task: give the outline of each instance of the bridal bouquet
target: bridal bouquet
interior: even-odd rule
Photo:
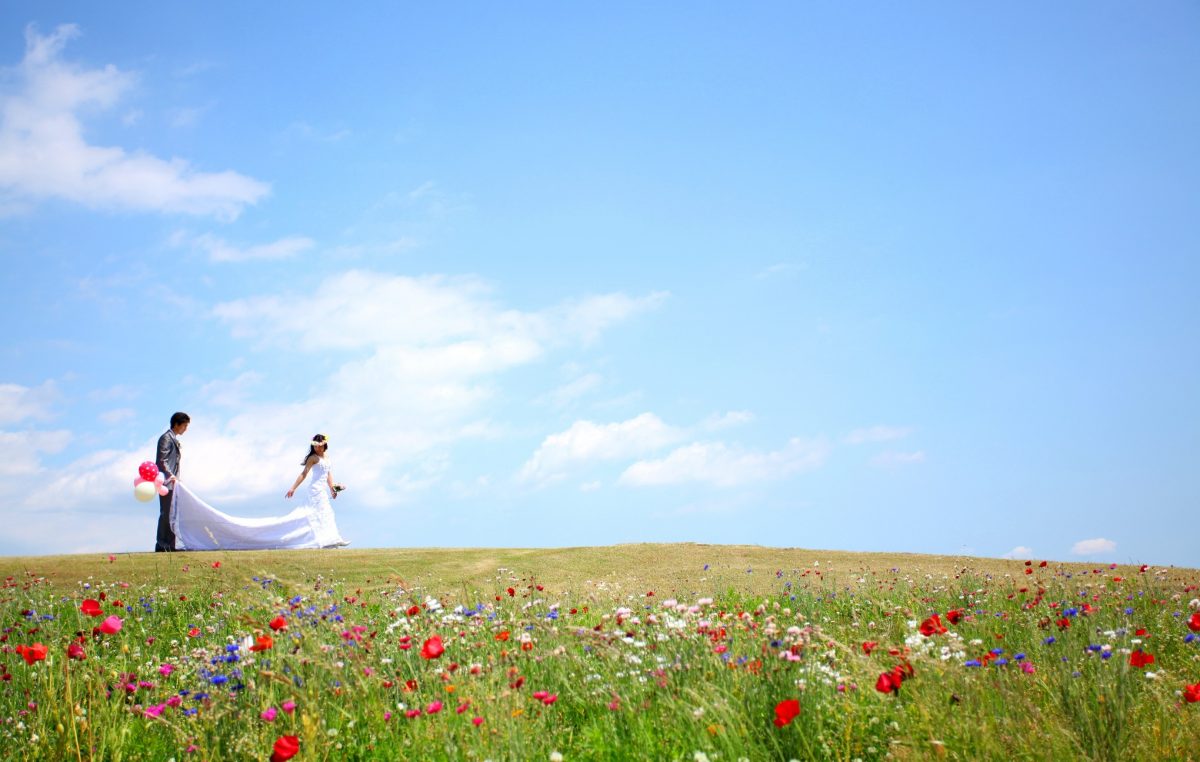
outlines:
[[[332,487],[332,492],[336,494],[346,489],[344,485],[335,483]]]

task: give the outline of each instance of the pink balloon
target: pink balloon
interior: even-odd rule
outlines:
[[[158,494],[161,496],[165,496],[169,494],[169,490],[165,486],[159,485],[158,488]]]
[[[139,467],[139,474],[145,481],[153,481],[158,473],[157,464],[151,461],[145,461]]]

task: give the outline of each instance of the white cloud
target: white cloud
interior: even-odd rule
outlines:
[[[783,449],[770,452],[747,450],[719,442],[690,444],[675,450],[661,460],[640,461],[628,467],[619,478],[618,483],[629,486],[647,486],[697,482],[727,487],[782,478],[795,473],[817,468],[824,464],[830,448],[823,440],[808,441],[793,437]]]
[[[580,484],[579,491],[586,492],[592,492],[598,490],[602,487],[602,482],[597,480],[595,481],[591,481]]]
[[[900,439],[907,437],[912,432],[911,428],[878,425],[867,428],[862,428],[851,431],[843,440],[846,444],[855,445],[867,443],[875,443]]]
[[[0,476],[9,477],[34,475],[41,471],[40,453],[56,453],[62,451],[71,440],[71,432],[63,430],[56,431],[22,431],[18,432],[0,431],[0,450],[6,454],[0,460]]]
[[[917,464],[925,462],[926,458],[924,451],[903,452],[897,451],[888,451],[878,454],[870,460],[873,465],[884,467],[892,467]]]
[[[538,360],[562,346],[578,346],[584,341],[578,325],[559,319],[592,298],[569,301],[538,311],[512,310],[497,303],[490,289],[477,279],[432,277],[412,280],[378,273],[335,276],[315,292],[292,294],[288,308],[274,312],[269,299],[256,298],[217,307],[222,321],[242,336],[296,348],[314,359],[310,376],[277,379],[258,365],[231,380],[195,381],[189,401],[179,403],[193,418],[183,442],[182,480],[218,508],[247,516],[283,513],[296,506],[282,497],[299,472],[310,436],[319,432],[331,435],[330,457],[336,479],[348,485],[358,521],[375,508],[402,509],[424,492],[449,480],[451,448],[460,443],[498,438],[501,428],[488,419],[488,405],[504,372]],[[22,462],[23,477],[0,481],[0,522],[18,515],[55,516],[66,507],[124,513],[144,508],[130,496],[138,464],[152,457],[160,429],[134,448],[93,452],[52,470],[33,461]],[[143,536],[120,536],[129,527],[117,521],[110,532],[98,524],[87,541],[115,549],[143,548],[153,536],[153,511],[145,509]],[[0,541],[28,551],[62,551],[75,540],[50,538],[3,537]],[[246,393],[255,386],[277,385],[278,402],[263,404]],[[296,321],[295,315],[313,305],[326,307],[320,322]],[[95,393],[96,398],[124,398],[131,390],[113,389]],[[43,451],[65,444],[65,440],[38,440]],[[635,311],[610,312],[605,320],[614,321]],[[284,388],[299,388],[289,398]]]
[[[519,480],[529,482],[545,481],[558,476],[573,464],[631,458],[660,449],[682,440],[685,435],[684,430],[668,425],[652,413],[644,413],[626,421],[604,424],[583,420],[577,421],[565,431],[548,436],[521,469],[518,475]]]
[[[1094,555],[1098,554],[1109,553],[1115,550],[1117,546],[1116,542],[1103,538],[1095,538],[1082,540],[1074,544],[1071,551],[1075,555]]]
[[[174,236],[173,244],[189,243],[195,248],[206,253],[211,262],[239,262],[255,260],[279,260],[291,258],[314,247],[317,243],[309,238],[301,236],[289,236],[269,243],[246,246],[238,246],[209,234],[203,234],[189,239],[182,236]]]
[[[9,425],[28,419],[48,419],[51,415],[50,407],[58,395],[54,382],[47,381],[37,387],[28,387],[16,384],[0,384],[0,425]]]
[[[1030,559],[1033,557],[1034,553],[1033,549],[1025,546],[1017,546],[1003,555],[1002,558],[1009,559]]]
[[[168,212],[236,219],[245,206],[255,203],[269,193],[268,185],[232,171],[200,172],[178,157],[165,160],[139,151],[131,153],[120,147],[91,145],[86,141],[79,113],[112,109],[131,88],[136,77],[111,65],[91,70],[62,60],[60,55],[67,42],[80,33],[76,25],[63,25],[44,37],[32,25],[26,28],[26,54],[10,79],[16,85],[5,87],[0,107],[0,202],[11,211],[44,199],[63,199],[95,208]]]

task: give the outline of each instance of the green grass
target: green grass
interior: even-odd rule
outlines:
[[[1028,568],[1020,561],[679,544],[557,549],[466,549],[144,554],[0,559],[4,674],[0,687],[0,756],[6,759],[187,760],[266,759],[281,734],[299,737],[298,760],[339,759],[563,759],[908,759],[1190,759],[1200,754],[1200,706],[1179,696],[1185,685],[1200,682],[1200,640],[1185,641],[1199,577],[1195,570],[1053,564]],[[967,615],[945,635],[920,636],[915,623],[955,608]],[[915,671],[894,695],[874,690],[879,674],[906,663]],[[772,723],[778,702],[798,698],[802,713],[783,728]],[[93,636],[92,628],[111,613],[123,619],[121,632]],[[47,645],[48,658],[28,666],[16,646]],[[422,659],[421,644],[437,633],[446,643],[440,658]],[[1135,638],[1156,662],[1142,669],[1128,663]],[[87,617],[79,605],[104,593],[104,617]],[[78,634],[87,659],[68,660],[65,648]],[[262,633],[274,638],[269,651],[246,650]],[[984,667],[965,666],[995,649],[1004,650]],[[1066,608],[1094,608],[1071,616],[1065,630],[1057,623]],[[267,624],[281,613],[289,626],[274,633]],[[880,644],[869,656],[860,645],[867,640]]]

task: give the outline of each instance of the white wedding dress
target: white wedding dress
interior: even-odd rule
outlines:
[[[307,549],[337,547],[350,544],[341,537],[336,525],[327,486],[328,464],[322,459],[312,466],[307,484],[307,504],[283,516],[261,518],[232,516],[213,508],[184,485],[174,485],[170,521],[179,550]]]

